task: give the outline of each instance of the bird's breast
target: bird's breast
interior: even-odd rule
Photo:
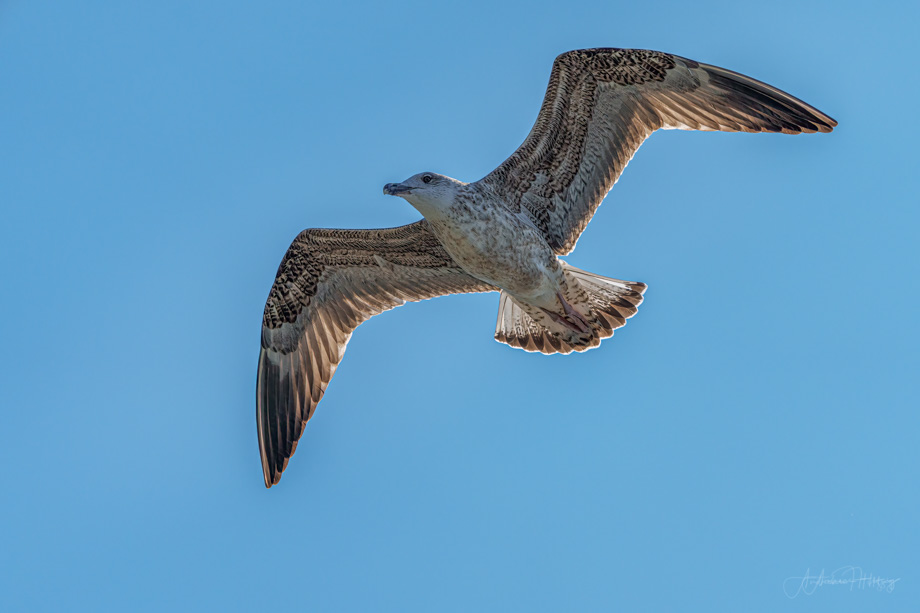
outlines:
[[[501,206],[460,203],[446,211],[439,219],[429,220],[436,235],[453,259],[471,275],[520,297],[545,293],[548,286],[556,287],[561,270],[555,255],[542,235],[530,224]]]

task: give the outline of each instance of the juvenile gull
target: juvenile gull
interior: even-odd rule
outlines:
[[[405,303],[453,293],[500,291],[495,339],[513,347],[550,354],[582,351],[595,347],[635,314],[647,285],[600,276],[574,268],[557,258],[572,251],[581,232],[642,142],[656,129],[675,129],[797,133],[830,132],[837,123],[829,116],[774,87],[734,72],[655,50],[593,49],[566,52],[555,59],[547,91],[534,127],[520,148],[485,178],[469,184],[432,172],[418,173],[402,183],[386,184],[383,193],[405,198],[425,219],[402,227],[366,230],[309,229],[299,234],[283,258],[265,306],[257,384],[257,423],[265,486],[277,483],[345,351],[351,333],[367,318]]]

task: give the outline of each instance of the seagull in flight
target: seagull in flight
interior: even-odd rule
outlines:
[[[555,59],[544,99],[535,124],[525,141],[508,159],[481,180],[468,183],[434,172],[423,172],[383,188],[384,193],[406,199],[424,218],[414,223],[389,229],[307,229],[296,237],[281,261],[264,310],[257,378],[257,428],[265,486],[277,484],[344,354],[353,331],[368,318],[406,303],[449,294],[498,291],[500,295],[495,340],[527,351],[564,354],[595,348],[638,311],[646,284],[604,277],[572,267],[558,258],[571,252],[583,230],[642,142],[658,129],[799,133],[830,132],[838,123],[819,110],[774,87],[738,73],[671,54],[647,50],[600,48],[566,52]]]

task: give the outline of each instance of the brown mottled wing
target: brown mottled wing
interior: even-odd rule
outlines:
[[[543,104],[533,129],[519,149],[500,166],[481,181],[492,186],[514,210],[523,207],[546,236],[553,249],[561,255],[570,252],[595,211],[644,140],[657,129],[677,129],[795,133],[808,132],[830,132],[837,122],[809,105],[769,85],[737,73],[657,51],[620,49],[592,49],[567,52],[556,58]]]
[[[348,340],[356,327],[371,316],[406,303],[447,294],[490,291],[494,288],[466,274],[449,256],[431,232],[425,220],[397,228],[366,230],[307,229],[295,239],[282,261],[264,311],[257,384],[257,426],[264,477],[267,488],[277,483],[344,353]]]

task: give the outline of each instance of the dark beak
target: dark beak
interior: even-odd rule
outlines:
[[[400,183],[387,183],[383,189],[383,193],[386,195],[396,196],[408,193],[410,193],[412,188],[404,184]]]

